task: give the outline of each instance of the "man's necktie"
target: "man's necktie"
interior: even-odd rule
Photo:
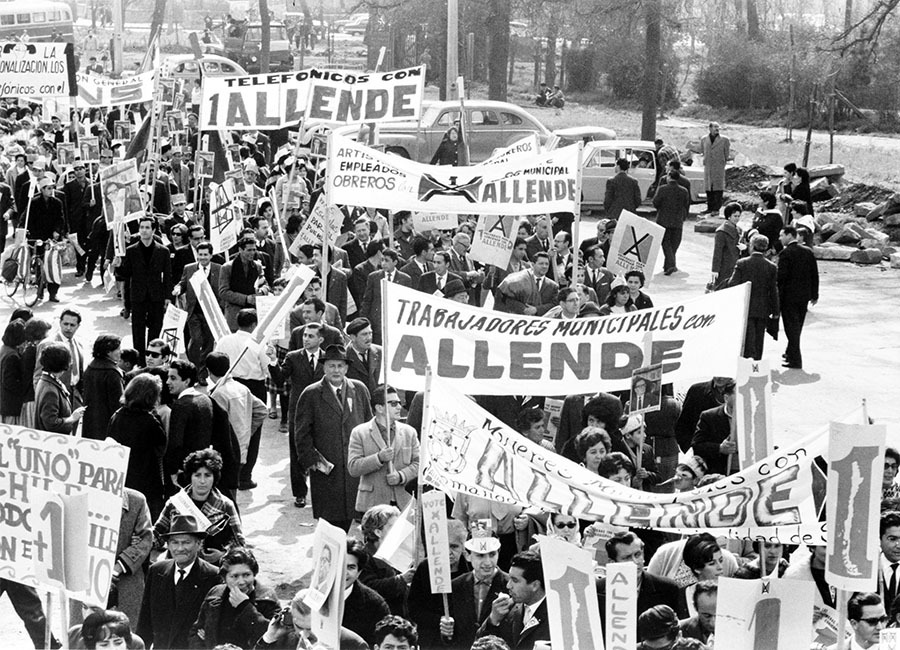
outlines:
[[[889,596],[888,601],[892,603],[897,594],[897,573],[898,563],[893,563],[890,565],[891,571],[892,571],[888,590]]]
[[[337,387],[336,392],[336,396],[339,404],[342,405],[342,389]]]
[[[79,382],[79,365],[80,367],[78,352],[73,339],[69,339],[69,345],[71,357],[70,373],[71,377],[71,385],[74,387]]]
[[[179,585],[185,579],[186,575],[186,570],[182,568],[178,568],[178,577],[176,581],[176,585]]]
[[[542,288],[542,284],[543,278],[541,277],[542,278],[537,278],[536,283],[538,292],[540,292]]]

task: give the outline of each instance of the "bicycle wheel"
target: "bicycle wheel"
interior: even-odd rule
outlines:
[[[4,281],[4,288],[7,296],[12,298],[18,290],[20,285],[20,277],[17,275],[15,279],[11,281]]]
[[[24,289],[24,303],[29,307],[34,306],[43,292],[44,287],[43,264],[43,260],[36,256],[32,262],[31,269],[25,280]]]

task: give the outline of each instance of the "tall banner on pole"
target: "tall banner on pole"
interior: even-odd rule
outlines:
[[[603,638],[596,585],[593,568],[593,560],[591,552],[560,539],[545,536],[539,538],[552,646],[570,650],[604,650]]]
[[[214,340],[218,340],[231,332],[224,315],[206,276],[199,270],[192,275],[189,281],[194,290],[202,312],[213,335]]]
[[[422,494],[421,500],[422,504],[424,537],[428,563],[431,588],[431,593],[451,593],[451,572],[446,510],[444,493],[439,490],[432,490]]]
[[[634,648],[638,646],[637,629],[637,607],[638,585],[637,566],[634,562],[607,563],[606,588],[606,610],[605,614],[606,628],[606,645],[609,650]]]
[[[748,650],[809,648],[812,636],[813,603],[816,586],[813,581],[788,580],[782,579],[745,580],[721,577],[718,582],[717,612],[715,628],[715,647],[731,650]]]
[[[738,447],[738,456],[743,467],[749,467],[763,458],[772,454],[774,450],[772,415],[772,385],[769,360],[758,361],[741,357],[738,361],[735,394],[735,419]]]

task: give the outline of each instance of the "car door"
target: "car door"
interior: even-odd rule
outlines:
[[[647,201],[650,188],[656,179],[656,161],[655,150],[652,148],[629,148],[622,152],[624,157],[630,161],[630,175],[638,181],[641,192],[642,201]]]
[[[500,110],[500,120],[504,133],[504,141],[502,146],[508,146],[521,139],[534,133],[537,133],[540,140],[543,134],[543,130],[526,117],[510,111],[506,111]]]
[[[490,109],[467,109],[469,143],[469,151],[470,163],[481,162],[489,158],[494,149],[505,146],[504,131],[497,111]]]
[[[617,157],[617,153],[614,149],[599,147],[590,147],[586,152],[586,156],[582,168],[582,204],[587,207],[603,206],[606,182],[615,175],[615,164]]]

